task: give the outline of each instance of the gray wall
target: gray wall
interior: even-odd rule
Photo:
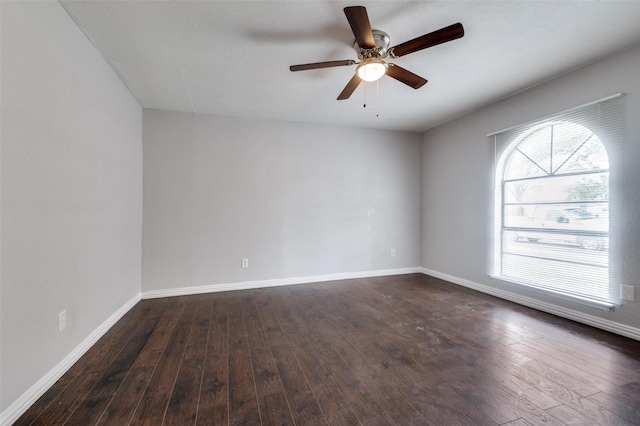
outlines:
[[[2,234],[1,305],[0,412],[4,410],[68,355],[101,324],[140,292],[141,272],[142,166],[142,111],[138,104],[57,2],[3,2],[1,6],[1,58],[2,62],[1,157],[1,230]],[[58,312],[67,311],[67,328],[58,333]]]
[[[143,292],[185,287],[411,267],[420,266],[420,174],[421,140],[419,134],[297,124],[153,110],[144,110],[144,169]],[[249,268],[241,269],[241,258],[249,258]],[[390,257],[390,249],[396,249],[396,257]]]
[[[422,228],[422,266],[433,271],[486,286],[536,298],[559,306],[638,328],[640,323],[640,166],[640,48],[636,48],[567,74],[427,132],[423,135]],[[611,163],[611,241],[610,260],[614,281],[636,286],[636,301],[627,303],[612,312],[608,312],[537,294],[518,287],[496,281],[487,276],[490,228],[492,211],[494,154],[492,141],[487,134],[609,96],[619,92],[627,93],[624,100],[626,110],[624,140],[620,145],[607,147]]]

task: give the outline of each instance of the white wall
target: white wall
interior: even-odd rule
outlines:
[[[599,318],[633,328],[636,335],[640,328],[640,190],[640,92],[640,48],[636,48],[562,76],[430,131],[423,135],[422,228],[422,266],[429,270],[475,284],[537,299],[575,312]],[[493,190],[493,143],[487,134],[609,96],[619,92],[625,92],[626,121],[623,144],[607,147],[611,162],[611,243],[610,258],[614,279],[621,283],[636,286],[636,300],[608,312],[534,293],[522,288],[493,280],[487,276],[487,271]]]
[[[421,141],[420,134],[309,125],[152,110],[144,110],[144,153],[143,292],[198,286],[402,268],[418,267],[420,259],[420,161]],[[241,269],[241,258],[249,258],[249,268]],[[390,257],[390,249],[396,249],[396,257]]]
[[[1,122],[2,224],[0,411],[4,412],[67,356],[99,326],[140,292],[141,274],[142,166],[142,112],[140,106],[57,2],[13,2],[1,1],[1,77],[2,97]],[[58,312],[67,311],[67,328],[58,333]]]

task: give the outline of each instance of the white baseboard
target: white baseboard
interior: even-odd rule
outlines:
[[[421,267],[420,270],[423,274],[431,276],[487,294],[565,318],[617,334],[637,340],[640,340],[640,328],[633,327],[603,318],[583,313],[578,311],[517,294],[467,280],[426,268]]]
[[[148,299],[166,297],[198,294],[205,293],[252,289],[268,287],[303,284],[318,282],[332,281],[349,279],[408,274],[415,273],[422,273],[421,268],[417,267],[412,267],[408,268],[353,272],[289,278],[228,283],[199,286],[181,287],[177,288],[146,291],[142,293],[142,299]]]
[[[4,411],[0,415],[0,425],[4,426],[8,426],[12,424],[65,373],[71,368],[79,358],[83,355],[118,321],[134,306],[141,300],[141,293],[137,294],[116,311],[86,338],[70,353],[52,369],[33,385],[22,395]]]

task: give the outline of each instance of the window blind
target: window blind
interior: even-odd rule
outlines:
[[[618,94],[488,135],[493,140],[495,151],[495,174],[493,228],[490,275],[499,279],[569,298],[584,303],[607,308],[620,301],[619,289],[610,267],[610,247],[614,246],[621,231],[615,225],[616,210],[622,207],[622,201],[616,195],[616,160],[619,155],[623,128],[623,94]]]

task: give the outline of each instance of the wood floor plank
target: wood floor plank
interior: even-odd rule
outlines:
[[[66,375],[61,378],[46,392],[13,424],[18,425],[30,425],[36,421],[36,420],[41,414],[49,409],[51,405],[64,391],[74,380],[75,376],[66,376]]]
[[[546,353],[530,346],[518,343],[510,346],[513,351],[517,352],[537,361],[538,362],[556,370],[561,371],[566,375],[569,375],[587,386],[599,391],[603,391],[609,388],[612,384],[608,380],[603,379],[592,373],[586,374],[587,372],[572,363],[557,359]]]
[[[640,401],[640,381],[636,381],[616,388],[616,395],[626,399],[630,401]]]
[[[546,411],[563,424],[569,426],[598,426],[601,424],[583,415],[583,414],[576,410],[563,404],[551,408],[546,410]]]
[[[414,419],[420,419],[421,415],[417,407],[413,405],[398,390],[393,380],[390,376],[385,380],[379,380],[380,371],[383,367],[370,362],[369,358],[357,350],[354,335],[361,332],[375,335],[375,321],[370,321],[369,317],[364,316],[360,317],[357,324],[352,324],[353,328],[345,325],[353,321],[354,313],[357,309],[353,303],[348,315],[343,316],[333,315],[323,320],[331,326],[319,329],[323,339],[339,353],[346,367],[362,386],[371,390],[371,393],[376,401],[395,424],[401,424],[404,416]],[[344,300],[352,300],[346,293]],[[370,323],[372,328],[367,328]]]
[[[68,424],[80,424],[82,423],[95,424],[100,418],[132,366],[146,344],[156,326],[158,318],[140,323],[137,331],[125,345],[114,360],[104,372],[100,378],[90,391],[85,397],[82,403],[68,420]]]
[[[271,306],[259,306],[258,310],[259,316],[265,327],[266,333],[269,338],[271,351],[280,379],[284,385],[286,397],[293,415],[294,421],[298,424],[320,425],[327,423],[314,395],[294,355],[273,311]]]
[[[306,312],[310,305],[296,297],[296,291],[280,292],[269,292],[267,300],[272,299],[268,303],[272,306],[278,306],[277,313],[279,327],[286,335],[295,357],[301,369],[307,380],[327,423],[333,425],[358,425],[360,421],[346,400],[323,361],[314,348],[312,342],[314,335],[307,326],[306,315],[300,315],[298,311]],[[265,296],[264,292],[260,292],[261,299],[264,307]],[[296,306],[296,310],[292,309],[291,300]]]
[[[131,370],[110,402],[103,412],[101,416],[95,424],[102,425],[116,426],[126,424],[130,421],[153,375],[155,369],[155,365],[134,365]],[[158,351],[157,357],[160,358],[162,352]]]
[[[551,416],[527,399],[525,395],[520,395],[504,386],[498,380],[494,380],[487,375],[472,367],[461,366],[450,372],[445,372],[446,376],[452,378],[452,386],[460,393],[468,397],[467,399],[474,402],[481,410],[500,424],[522,418],[534,424],[561,424]]]
[[[208,294],[200,297],[195,308],[195,317],[190,330],[182,360],[164,418],[164,424],[171,425],[192,425],[196,423],[197,410],[201,387],[202,371],[212,315],[212,301]]]
[[[313,337],[310,341],[315,352],[321,361],[327,373],[338,390],[338,395],[343,396],[349,402],[349,406],[362,424],[370,424],[377,425],[389,424],[394,421],[374,397],[370,389],[366,388],[356,376],[350,373],[345,374],[349,369],[349,365],[345,363],[340,353],[325,338],[321,328],[327,327],[326,317],[336,313],[335,305],[331,305],[331,300],[341,303],[346,303],[339,298],[326,297],[327,288],[320,293],[314,292],[314,303],[306,303],[302,300],[289,300],[288,307],[296,306],[299,313],[304,312],[303,318],[314,318],[311,322],[298,321],[297,326],[305,334]],[[282,297],[280,301],[273,305],[287,304]],[[343,305],[343,308],[347,309],[349,305]]]
[[[369,301],[386,312],[393,331],[381,330],[376,331],[376,339],[367,347],[361,347],[361,351],[376,356],[379,363],[401,381],[397,386],[405,386],[404,392],[418,405],[420,409],[428,418],[436,423],[446,423],[451,421],[458,425],[466,424],[475,425],[496,423],[478,410],[459,409],[456,400],[461,398],[453,392],[447,381],[432,375],[429,368],[430,356],[443,350],[440,346],[441,340],[433,334],[429,335],[430,330],[425,330],[423,318],[404,314],[405,310],[397,310],[392,306],[384,306],[393,303],[388,297]],[[421,345],[420,341],[425,338],[428,343],[424,350],[406,350],[407,345]],[[464,349],[456,344],[447,343],[447,349]],[[430,384],[426,387],[422,381],[414,381],[418,377],[423,379]],[[455,356],[448,356],[447,359],[455,359]],[[437,350],[433,351],[433,346],[438,346]],[[355,340],[360,343],[360,338]],[[395,336],[395,340],[390,339]]]
[[[328,374],[314,350],[313,350],[307,337],[299,329],[297,325],[297,320],[294,313],[290,309],[281,307],[276,313],[278,319],[278,323],[286,338],[290,348],[303,373],[308,384],[312,386],[318,384],[325,384],[329,382]]]
[[[261,418],[263,424],[293,424],[293,415],[290,409],[271,349],[262,323],[252,295],[247,295],[243,300],[243,311],[248,333],[251,363],[253,368],[257,395]]]
[[[277,309],[276,315],[286,315],[274,322],[275,316],[271,316],[269,312],[266,313],[268,321],[274,321],[270,323],[270,327],[280,327],[280,331],[286,334],[289,344],[300,367],[328,423],[333,424],[333,419],[340,418],[344,414],[351,424],[358,424],[358,421],[349,408],[339,390],[334,384],[330,373],[324,364],[324,360],[320,358],[306,338],[311,339],[310,331],[305,328],[304,338],[298,324],[299,318],[292,313],[290,307],[284,302],[290,294],[293,298],[297,297],[297,292],[274,292],[267,290],[256,291],[256,303],[262,310],[268,305]],[[301,356],[301,348],[305,348],[309,351]],[[304,310],[308,304],[308,300],[302,302]],[[330,393],[330,400],[325,398]],[[285,290],[296,290],[294,287]],[[342,409],[345,413],[339,413]],[[294,303],[298,302],[297,298]]]
[[[134,331],[141,327],[141,322],[145,319],[152,321],[157,317],[157,313],[161,311],[161,307],[145,306],[139,304],[134,307],[87,352],[65,375],[62,379],[70,380],[69,386],[61,389],[55,399],[37,415],[31,424],[52,424],[64,422],[82,405],[99,379],[103,378],[105,369],[109,369],[122,348],[131,337]],[[17,424],[25,424],[26,418],[15,423]],[[96,389],[99,394],[101,389]],[[111,399],[111,394],[106,396]]]
[[[466,426],[529,425],[640,425],[640,342],[507,302],[421,274],[412,274],[146,300],[135,306],[14,424],[21,426],[66,424],[91,425],[232,425],[291,424],[308,425],[457,425]]]
[[[212,307],[212,322],[209,329],[202,374],[196,425],[223,425],[228,424],[229,415],[228,392],[228,356],[227,299],[226,293],[214,295]]]
[[[495,421],[490,416],[483,412],[468,401],[465,396],[456,391],[449,383],[436,375],[430,373],[420,365],[416,364],[406,367],[394,368],[393,372],[404,384],[406,388],[405,393],[410,395],[420,410],[421,414],[435,424],[471,425],[475,426],[486,425],[496,425]]]
[[[517,353],[511,352],[508,347],[505,352],[499,351],[495,352],[506,357],[505,363],[514,363],[521,366],[527,373],[520,376],[532,386],[562,402],[569,407],[583,414],[593,421],[600,424],[607,425],[611,424],[626,425],[629,423],[612,412],[583,396],[583,394],[592,395],[593,389],[588,387],[586,392],[583,383],[577,380],[573,380],[570,376],[560,373],[557,370],[548,368],[543,364],[539,363],[532,359],[523,356]]]
[[[640,371],[637,367],[638,360],[631,357],[626,353],[617,351],[608,345],[588,343],[582,340],[572,339],[555,338],[547,337],[542,343],[564,353],[574,360],[582,364],[593,366],[597,366],[601,369],[615,373],[626,378],[631,381],[635,381],[640,382]]]
[[[228,315],[229,355],[228,359],[229,365],[228,377],[229,383],[229,424],[240,425],[261,424],[261,420],[253,371],[249,354],[249,345],[243,316],[242,303],[242,295],[238,293],[233,293],[228,296]]]
[[[336,392],[336,388],[331,384],[327,383],[311,384],[311,390],[314,395],[328,425],[336,426],[347,425],[358,425],[362,424],[349,405],[344,399],[339,397],[342,392]]]
[[[170,336],[165,349],[157,364],[152,377],[138,406],[131,420],[132,424],[145,425],[157,425],[162,424],[169,400],[183,356],[185,346],[194,317],[194,310],[184,308],[181,312],[174,329]],[[192,297],[182,296],[185,301],[193,301],[198,299]]]
[[[524,419],[520,418],[506,423],[504,423],[500,426],[532,426],[532,424],[528,421]]]
[[[145,391],[159,361],[164,351],[169,338],[177,324],[177,319],[186,305],[186,299],[176,298],[172,300],[165,299],[156,301],[143,301],[143,303],[155,306],[162,311],[155,328],[118,390],[96,424],[103,425],[118,425],[127,424],[132,417]]]
[[[340,395],[343,395],[348,402],[351,409],[357,417],[360,423],[368,425],[384,425],[393,424],[393,420],[379,404],[377,400],[372,395],[370,390],[361,385],[360,381],[352,374],[348,373],[348,367],[341,358],[338,352],[326,341],[320,337],[316,337],[314,344],[316,352],[322,357],[325,367],[329,370],[334,382],[340,391]]]
[[[105,334],[96,344],[91,347],[83,357],[74,364],[66,374],[70,376],[98,372],[108,368],[114,357],[124,345],[134,331],[149,314],[161,309],[161,307],[144,304],[139,303],[127,313],[109,330]]]
[[[523,395],[538,407],[544,410],[560,403],[557,399],[533,386],[527,381],[525,376],[533,374],[528,370],[521,368],[518,364],[511,362],[496,352],[497,346],[505,351],[508,346],[504,345],[504,340],[500,338],[494,339],[477,329],[473,323],[461,318],[440,319],[435,326],[438,332],[445,335],[455,335],[463,329],[468,336],[467,340],[473,350],[464,350],[467,348],[460,348],[452,356],[454,366],[463,365],[470,366],[480,372],[486,372],[513,392]]]
[[[103,373],[91,373],[75,376],[71,382],[49,406],[40,414],[35,419],[32,424],[35,425],[46,425],[63,424],[73,413],[79,405],[83,402],[85,397]]]
[[[554,383],[558,384],[564,388],[569,389],[584,397],[597,393],[599,390],[585,383],[577,377],[571,375],[566,373],[559,368],[555,368],[528,356],[519,351],[517,351],[511,346],[507,347],[495,347],[496,352],[500,354],[510,361],[522,366]]]
[[[527,369],[519,367],[508,362],[505,358],[496,356],[489,350],[479,350],[474,355],[467,353],[463,354],[459,354],[460,359],[468,365],[481,372],[486,372],[512,391],[524,395],[533,403],[544,410],[557,406],[561,403],[558,399],[530,383],[540,379]]]
[[[628,421],[633,424],[640,425],[640,400],[631,401],[621,397],[612,395],[609,393],[601,392],[591,396],[588,399],[602,407],[607,409],[611,412],[615,413],[620,417]]]
[[[457,400],[463,401],[450,387],[447,380],[440,379],[432,374],[429,368],[425,368],[429,362],[429,356],[435,353],[442,353],[442,347],[433,352],[433,346],[438,346],[441,342],[432,335],[426,339],[431,346],[421,353],[426,357],[416,356],[420,351],[406,350],[408,345],[414,345],[425,337],[424,329],[418,330],[417,324],[423,324],[422,318],[405,314],[405,310],[397,310],[387,305],[396,303],[387,298],[371,299],[361,291],[359,298],[367,301],[385,313],[385,322],[390,325],[388,329],[384,327],[375,331],[375,339],[354,336],[353,340],[361,352],[371,356],[396,379],[395,385],[399,392],[416,403],[422,416],[435,424],[479,425],[486,424],[496,424],[489,417],[467,406],[463,410]],[[449,344],[448,349],[455,347]],[[367,340],[371,343],[367,346]]]

